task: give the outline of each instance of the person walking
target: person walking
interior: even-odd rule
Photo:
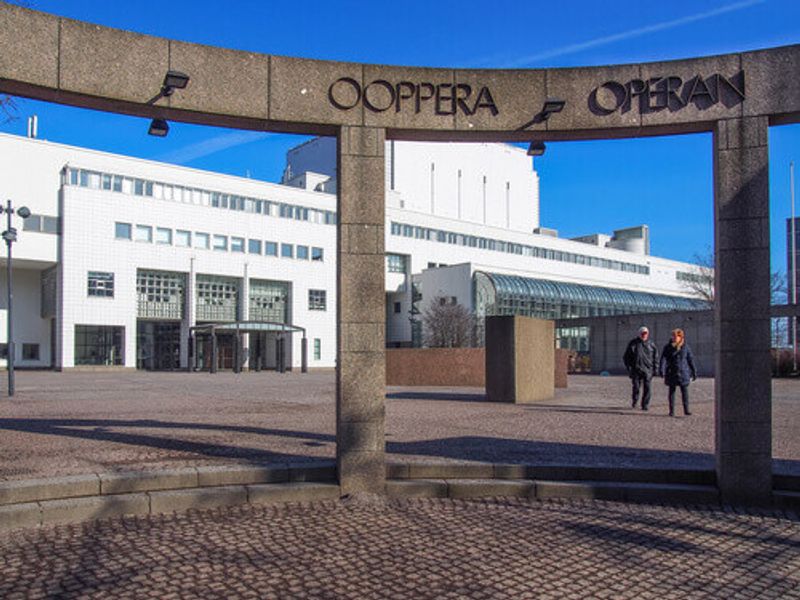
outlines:
[[[685,335],[683,329],[674,329],[671,333],[671,340],[663,349],[659,367],[659,371],[664,377],[664,381],[668,388],[669,415],[674,416],[675,391],[678,386],[681,391],[684,415],[690,415],[688,389],[690,382],[696,380],[696,369],[692,352],[685,340]]]
[[[642,389],[641,402],[641,410],[648,410],[651,397],[651,380],[658,367],[658,351],[656,346],[649,338],[649,329],[643,325],[638,332],[638,336],[630,341],[623,356],[623,361],[632,383],[632,407],[636,408],[639,398],[639,390]]]

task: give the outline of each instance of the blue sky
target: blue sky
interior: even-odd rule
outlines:
[[[675,1],[667,3],[604,3],[578,1],[553,3],[500,0],[490,3],[469,0],[435,2],[411,0],[402,3],[245,0],[227,2],[200,0],[113,2],[97,0],[27,0],[20,3],[34,9],[114,27],[181,40],[265,53],[335,60],[408,65],[512,68],[597,65],[685,58],[800,43],[800,3],[796,0],[743,0]],[[713,244],[711,137],[706,134],[660,138],[551,144],[536,165],[541,177],[542,223],[569,236],[645,223],[651,225],[653,254],[687,261]],[[24,133],[27,114],[39,114],[40,138],[272,181],[279,179],[287,149],[306,138],[173,124],[167,139],[148,137],[146,120],[19,100],[19,120],[0,126],[0,131]],[[789,160],[800,160],[800,125],[770,129],[773,270],[785,271],[784,219],[789,215]]]

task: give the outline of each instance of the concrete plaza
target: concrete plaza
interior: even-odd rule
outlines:
[[[21,372],[17,374],[17,393],[12,400],[0,395],[0,480],[197,466],[270,464],[335,458],[335,385],[333,372],[279,374],[272,372],[236,374],[115,372]],[[446,461],[667,468],[713,468],[713,379],[700,379],[691,386],[693,416],[667,417],[666,388],[657,381],[649,412],[630,408],[628,379],[621,377],[571,376],[568,389],[558,390],[554,400],[534,405],[488,404],[479,388],[389,388],[387,392],[386,443],[389,462]],[[773,381],[774,471],[800,474],[800,382],[792,380]]]
[[[350,499],[268,505],[247,505],[0,531],[0,598],[377,598],[800,598],[800,524],[795,513],[576,500],[490,499],[385,499],[363,495]],[[326,460],[334,458],[334,379],[332,373],[291,374],[77,373],[20,372],[16,397],[0,401],[0,476],[9,481],[61,475],[153,470],[200,465],[244,465]],[[630,408],[626,378],[577,376],[551,402],[525,406],[487,403],[479,389],[388,389],[387,446],[389,462],[475,461],[604,466],[707,468],[713,467],[713,380],[700,380],[693,385],[693,416],[668,418],[663,386],[658,385],[649,412]],[[800,473],[800,453],[797,381],[774,381],[775,470]]]

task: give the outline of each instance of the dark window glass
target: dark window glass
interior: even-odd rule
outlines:
[[[309,310],[326,310],[326,290],[317,290],[309,289]]]
[[[22,359],[24,360],[39,361],[39,344],[29,343],[22,343]]]
[[[124,365],[123,347],[124,327],[106,326],[75,325],[75,365]]]
[[[89,296],[110,297],[114,297],[114,274],[106,272],[92,272],[88,272],[87,293]]]

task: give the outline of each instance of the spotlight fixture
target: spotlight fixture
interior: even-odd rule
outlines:
[[[543,122],[547,120],[551,114],[557,113],[562,111],[565,105],[565,100],[557,98],[547,98],[540,113],[540,122]]]
[[[535,141],[530,144],[527,154],[531,156],[541,156],[545,153],[546,147],[544,142],[539,141]]]
[[[170,70],[166,73],[162,86],[161,95],[165,97],[171,96],[175,89],[184,89],[188,84],[190,77],[182,72]]]
[[[148,134],[159,137],[163,137],[167,135],[169,131],[169,126],[166,120],[162,119],[153,119],[148,130]]]

